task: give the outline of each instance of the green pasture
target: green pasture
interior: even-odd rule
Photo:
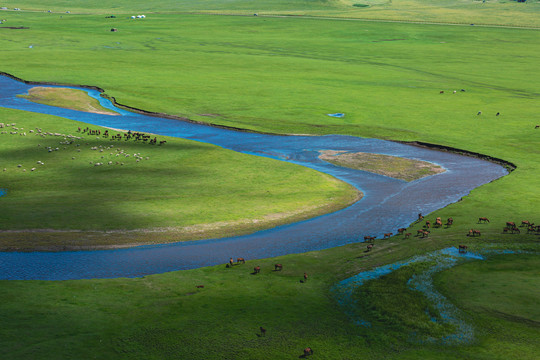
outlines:
[[[438,277],[436,286],[467,314],[477,336],[473,344],[455,346],[414,343],[409,335],[412,330],[442,337],[448,329],[434,327],[426,314],[437,316],[423,297],[406,286],[406,281],[423,267],[408,267],[361,288],[358,309],[368,309],[377,326],[369,329],[354,325],[337,305],[329,289],[337,282],[361,271],[445,247],[467,244],[470,250],[493,247],[538,251],[538,234],[502,234],[506,221],[540,223],[540,177],[537,160],[540,150],[539,87],[540,38],[538,30],[490,27],[429,25],[292,17],[281,18],[199,15],[186,12],[254,12],[249,2],[200,2],[200,8],[186,2],[163,2],[163,10],[148,2],[115,3],[70,1],[49,6],[58,13],[0,11],[6,22],[1,26],[28,27],[16,30],[0,29],[0,70],[28,80],[100,86],[121,104],[221,125],[274,133],[344,134],[397,140],[430,142],[489,155],[515,164],[517,169],[505,177],[476,189],[458,202],[426,216],[433,223],[436,217],[454,217],[454,226],[432,229],[428,238],[396,236],[376,242],[371,252],[362,244],[257,261],[227,269],[221,266],[129,279],[48,282],[32,281],[0,281],[0,339],[4,358],[199,359],[262,359],[297,358],[307,345],[315,349],[314,359],[457,359],[534,359],[538,352],[538,320],[530,305],[537,299],[538,257],[517,255],[458,266]],[[1,220],[15,209],[22,215],[5,222],[2,229],[38,226],[44,213],[32,212],[37,200],[61,209],[59,195],[81,193],[80,183],[93,187],[104,202],[70,215],[71,221],[57,221],[57,227],[74,230],[76,221],[87,230],[114,229],[121,219],[131,225],[124,228],[166,226],[177,214],[154,216],[140,210],[168,211],[132,180],[139,177],[148,185],[164,174],[182,174],[181,182],[166,184],[173,193],[188,184],[194,212],[189,219],[193,225],[259,217],[279,210],[269,207],[256,215],[251,211],[267,204],[282,204],[282,212],[300,208],[296,200],[320,204],[350,192],[335,188],[327,177],[278,162],[231,153],[208,145],[169,138],[165,147],[136,146],[128,150],[151,159],[114,168],[90,166],[92,150],[84,154],[86,162],[73,162],[70,148],[50,154],[39,151],[34,136],[21,137],[0,134],[1,162],[15,166],[13,171],[1,173],[2,185],[11,191],[0,199]],[[429,21],[538,25],[538,2],[411,2],[373,3],[364,8],[341,2],[257,3],[260,11],[280,13]],[[79,126],[75,122],[0,108],[1,122],[72,133]],[[146,201],[109,204],[106,193],[118,194],[120,182],[110,178],[95,179],[96,171],[132,172],[125,179]],[[199,184],[217,185],[206,172],[210,171],[239,179],[232,190],[217,201]],[[38,161],[37,156],[55,156],[44,161],[67,171],[15,173],[17,162]],[[39,2],[22,1],[5,6],[46,10]],[[47,194],[31,187],[34,177],[56,190]],[[109,223],[95,220],[100,211],[114,213]],[[305,192],[308,181],[326,191]],[[53,185],[68,176],[68,187],[59,189]],[[131,20],[126,16],[145,12],[147,19]],[[481,231],[481,237],[465,236],[471,227]],[[415,234],[424,224],[416,222],[406,231]],[[344,119],[326,117],[326,113],[345,112]],[[220,209],[204,207],[205,200],[220,203]],[[261,275],[249,275],[254,265],[262,266]],[[166,200],[171,206],[186,205],[173,197]],[[277,262],[284,264],[283,272],[270,271]],[[260,325],[268,329],[265,337],[256,336]],[[467,278],[477,283],[487,280],[482,286],[468,287]],[[489,217],[490,223],[478,224],[478,217]],[[304,271],[311,275],[306,283],[300,283]],[[183,166],[169,167],[179,156]],[[18,186],[26,186],[29,192],[17,193]],[[246,207],[248,188],[253,203]],[[90,201],[77,198],[72,206]],[[262,171],[268,178],[264,183],[259,177]],[[284,185],[282,175],[293,177]],[[95,147],[104,140],[91,139]],[[114,12],[123,16],[104,18]],[[517,285],[507,279],[520,279]]]
[[[85,129],[88,125],[61,118],[0,108],[0,118],[7,124],[17,124],[0,129],[1,185],[8,193],[1,198],[0,228],[4,230],[37,230],[33,233],[3,233],[0,237],[3,249],[58,248],[58,237],[62,246],[76,247],[111,246],[122,244],[169,242],[181,240],[225,236],[237,233],[244,233],[301,219],[339,209],[356,200],[357,191],[350,186],[327,175],[299,166],[293,166],[274,160],[241,154],[198,142],[159,136],[157,141],[167,141],[163,146],[139,142],[113,141],[111,137],[119,132],[110,130],[110,138],[78,132],[78,128]],[[81,242],[81,233],[57,233],[50,239],[52,230],[80,230],[88,232],[114,230],[137,230],[133,233],[93,235]],[[102,135],[106,129],[90,125],[93,130],[101,129]],[[65,136],[43,135],[45,133],[57,133]]]
[[[10,13],[16,6],[23,11],[36,12],[52,11],[51,16],[74,14],[93,14],[125,16],[171,13],[203,13],[252,15],[305,16],[349,18],[356,19],[416,22],[437,22],[467,24],[487,24],[538,27],[540,23],[538,16],[540,5],[539,0],[527,0],[524,4],[511,0],[346,0],[304,0],[276,1],[230,0],[226,1],[208,0],[194,2],[186,0],[162,0],[158,3],[139,0],[113,2],[100,0],[90,2],[82,0],[64,1],[54,1],[51,5],[35,0],[7,0],[2,4],[8,7]]]

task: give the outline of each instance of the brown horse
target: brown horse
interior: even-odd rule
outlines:
[[[304,282],[307,281],[308,277],[307,273],[304,273]]]
[[[237,264],[241,262],[241,263],[245,264],[245,259],[240,257],[238,258],[237,259]]]
[[[364,241],[374,241],[376,238],[376,236],[364,236]]]
[[[420,221],[424,219],[424,217],[420,212],[418,215],[418,220],[416,221]]]
[[[485,222],[489,223],[490,222],[488,218],[486,217],[481,217],[478,219],[478,223],[482,223],[482,222],[486,223]]]
[[[406,228],[400,228],[397,230],[398,234],[402,235],[406,230]]]
[[[429,229],[431,225],[431,222],[428,220],[426,220],[426,222],[424,226],[425,228]]]
[[[229,265],[232,267],[234,265],[232,256],[229,261]]]
[[[528,226],[533,225],[529,222],[531,221],[525,220],[522,221],[520,226]]]
[[[261,266],[258,266],[254,267],[254,274],[256,274],[260,273],[261,268],[259,267]]]
[[[387,238],[392,236],[394,234],[390,232],[391,233],[384,233],[384,238]]]
[[[204,285],[197,285],[196,288],[204,288]]]
[[[459,253],[466,253],[467,251],[467,246],[465,245],[459,245],[458,249]]]
[[[439,218],[437,218],[434,226],[439,227],[443,226],[442,225],[442,220]]]
[[[510,228],[515,228],[516,226],[514,222],[506,222],[506,226]]]
[[[481,232],[478,230],[474,229],[470,229],[467,235],[467,236],[471,236],[473,237],[479,235],[477,236],[481,236]]]
[[[448,227],[452,225],[453,223],[453,217],[452,219],[451,217],[447,219],[447,223],[445,225]]]
[[[283,266],[281,265],[283,264],[275,264],[275,271],[281,271]]]
[[[304,357],[311,355],[313,355],[313,350],[309,347],[308,347],[304,349]]]
[[[367,244],[367,252],[371,251],[374,245],[373,244],[369,244],[368,246]]]
[[[409,233],[406,233],[404,237],[407,238],[408,238],[413,234]]]

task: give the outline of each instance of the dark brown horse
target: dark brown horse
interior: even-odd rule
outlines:
[[[275,271],[281,271],[283,267],[282,264],[275,264]]]
[[[261,336],[265,336],[266,334],[266,329],[262,327],[260,327],[260,334]]]
[[[490,222],[488,218],[486,217],[481,217],[478,219],[478,223],[483,223],[481,222],[485,223],[485,222],[489,223]]]
[[[244,264],[245,264],[245,259],[240,257],[238,258],[237,259],[237,263],[241,263],[240,262]]]
[[[394,234],[390,232],[391,233],[384,233],[384,238],[387,238],[392,236]]]
[[[533,225],[529,222],[531,221],[525,220],[522,221],[520,226],[528,226]]]
[[[453,217],[452,219],[451,217],[447,219],[447,223],[445,225],[448,227],[452,225],[453,223]]]
[[[397,230],[398,234],[402,235],[406,230],[406,228],[400,228]]]

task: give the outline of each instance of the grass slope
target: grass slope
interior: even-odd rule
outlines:
[[[241,154],[203,143],[159,136],[159,141],[166,140],[163,146],[113,140],[100,136],[91,136],[77,131],[78,127],[84,129],[87,125],[66,119],[0,108],[0,116],[5,123],[17,125],[0,129],[0,152],[2,160],[1,186],[8,192],[0,198],[0,230],[49,230],[30,233],[3,232],[0,236],[0,248],[24,250],[34,248],[56,249],[113,246],[132,244],[168,242],[240,234],[321,214],[344,207],[357,199],[357,191],[350,186],[331,177],[306,168],[269,159]],[[78,233],[55,233],[54,230],[80,230],[93,233],[86,235]],[[81,139],[50,135],[43,133],[56,133],[75,136]],[[137,230],[109,234],[105,230]]]

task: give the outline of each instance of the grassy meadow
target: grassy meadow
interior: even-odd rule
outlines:
[[[8,359],[102,358],[107,359],[270,359],[299,357],[308,345],[319,359],[509,359],[536,359],[538,352],[537,283],[538,255],[508,255],[458,266],[437,276],[436,287],[464,312],[475,330],[475,342],[459,345],[421,344],[410,340],[415,332],[438,338],[450,330],[435,326],[426,314],[438,317],[426,298],[407,287],[408,279],[424,270],[421,265],[404,268],[359,288],[357,311],[365,311],[376,327],[356,326],[339,308],[330,290],[335,283],[361,271],[446,247],[466,243],[471,251],[488,247],[526,250],[538,253],[538,234],[502,234],[505,221],[540,223],[540,173],[536,159],[540,153],[540,114],[539,30],[497,27],[457,26],[324,19],[317,16],[438,22],[538,26],[538,2],[392,1],[370,2],[368,7],[351,6],[359,2],[263,2],[255,4],[246,1],[220,2],[211,0],[198,3],[163,1],[161,8],[150,2],[56,1],[45,9],[39,1],[9,1],[6,6],[38,11],[0,11],[6,26],[30,29],[0,29],[0,70],[27,80],[100,86],[121,104],[221,125],[274,133],[341,134],[441,144],[505,159],[518,167],[508,176],[474,190],[460,201],[425,217],[433,222],[438,217],[455,219],[452,227],[433,229],[427,238],[397,236],[376,242],[371,252],[362,243],[315,252],[249,262],[229,269],[221,266],[128,279],[64,281],[0,281],[1,357]],[[182,216],[190,224],[230,221],[261,216],[327,202],[329,198],[351,193],[322,175],[287,164],[236,154],[208,145],[169,138],[165,147],[130,147],[125,150],[151,159],[114,168],[131,177],[95,178],[113,168],[89,166],[96,156],[87,148],[80,162],[72,160],[72,148],[49,154],[38,149],[35,136],[14,137],[0,134],[0,165],[35,161],[46,155],[47,172],[35,171],[23,176],[12,171],[0,173],[1,185],[11,191],[0,199],[2,229],[40,226],[44,215],[64,229],[107,230],[124,221],[126,229],[176,226],[167,221],[175,218],[145,189],[165,174],[179,179],[166,186],[172,192],[183,190],[193,201],[191,216]],[[0,122],[76,135],[77,122],[0,108]],[[32,212],[36,205],[72,201],[71,207],[90,202],[90,195],[81,193],[81,185],[92,188],[102,201],[71,215],[70,221],[59,221],[53,212]],[[127,180],[136,178],[129,190],[145,196],[145,201],[109,202],[108,195],[117,193]],[[200,182],[219,188],[224,183],[207,175],[208,171],[238,180],[218,201]],[[214,16],[203,12],[292,14],[304,17]],[[32,181],[55,190],[17,193],[18,185],[31,189]],[[168,207],[187,207],[181,197],[166,199]],[[474,238],[465,236],[472,227],[483,234]],[[249,275],[254,265],[262,266],[261,275]],[[336,111],[347,114],[341,119],[325,116]],[[283,272],[270,271],[277,262],[284,264]],[[144,206],[163,215],[140,213]],[[418,222],[406,231],[415,233],[423,224]],[[264,338],[257,332],[261,325],[268,330]],[[87,146],[99,146],[102,141],[94,138]],[[20,240],[32,247],[32,235]],[[145,12],[147,19],[127,18]],[[479,224],[478,217],[488,217],[491,222]],[[309,281],[300,283],[304,271],[309,274]],[[309,181],[317,188],[306,194]],[[203,204],[215,200],[212,210]],[[180,159],[183,166],[170,167]],[[246,206],[246,193],[253,202]],[[54,186],[64,180],[68,186]],[[284,185],[283,174],[291,179]]]

